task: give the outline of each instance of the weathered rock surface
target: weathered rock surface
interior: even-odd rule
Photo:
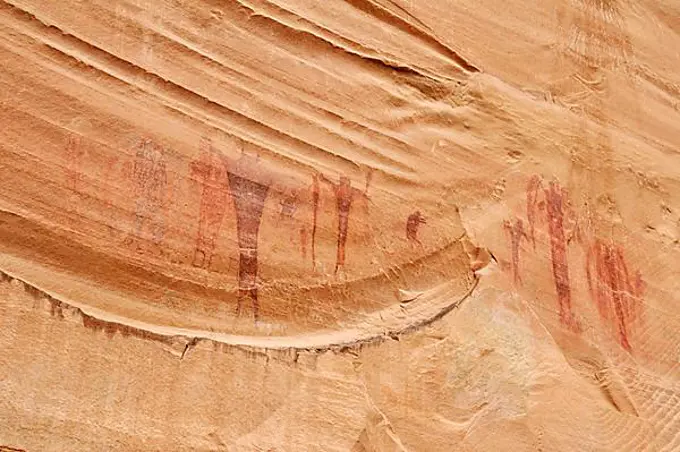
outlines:
[[[53,451],[139,450],[236,451],[436,451],[541,450],[680,451],[680,314],[680,6],[671,0],[453,1],[418,2],[402,0],[70,1],[8,0],[0,4],[0,308],[0,450]]]

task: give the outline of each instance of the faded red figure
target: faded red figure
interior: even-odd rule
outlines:
[[[575,230],[571,226],[575,225],[573,213],[570,207],[567,190],[563,189],[557,181],[552,181],[548,184],[548,188],[543,188],[541,178],[533,177],[528,185],[527,202],[527,214],[530,224],[530,236],[535,243],[535,232],[534,227],[537,219],[537,215],[545,213],[548,224],[548,232],[550,239],[552,270],[559,306],[559,315],[561,323],[578,332],[581,328],[573,315],[567,253],[567,246]],[[546,200],[539,201],[540,190]],[[541,207],[545,207],[545,212],[541,212]],[[565,211],[568,215],[565,220]]]
[[[530,179],[527,185],[527,217],[529,225],[529,237],[535,250],[536,246],[535,233],[535,228],[537,220],[536,216],[539,211],[543,211],[545,208],[545,203],[540,201],[538,196],[542,185],[542,179],[537,175],[533,175]]]
[[[638,270],[634,275],[630,275],[621,247],[611,243],[605,243],[598,238],[587,253],[586,267],[588,284],[592,298],[597,304],[598,310],[602,318],[613,322],[618,334],[618,340],[622,347],[628,351],[632,351],[630,340],[631,325],[640,315],[645,284]]]
[[[255,320],[259,316],[258,289],[258,243],[259,229],[266,199],[273,181],[271,175],[259,161],[259,157],[254,157],[243,153],[239,160],[229,165],[228,178],[237,218],[237,231],[239,251],[239,259],[237,316],[241,313],[243,300],[248,297],[251,299]]]
[[[299,203],[299,193],[298,189],[293,189],[286,192],[280,202],[280,209],[279,220],[292,220],[297,210]]]
[[[302,226],[299,231],[300,237],[300,243],[302,258],[306,259],[307,255],[307,251],[308,233],[306,226]]]
[[[296,188],[284,187],[281,199],[279,202],[280,208],[278,219],[278,226],[283,228],[289,230],[289,241],[292,247],[297,247],[299,241],[299,250],[302,257],[303,261],[307,258],[308,230],[304,220],[296,217],[299,206],[303,203],[307,203],[309,199],[303,199],[306,193],[301,188]]]
[[[67,181],[67,187],[74,192],[78,192],[82,183],[83,177],[81,170],[82,159],[85,155],[85,151],[82,147],[82,139],[78,136],[70,135],[68,136],[65,148],[66,171]]]
[[[225,158],[218,150],[214,148],[210,139],[202,138],[200,144],[200,152],[198,157],[191,165],[191,174],[201,182],[202,190],[197,238],[192,265],[202,268],[209,268],[211,264],[223,218],[229,195],[229,187],[228,170]]]
[[[163,239],[165,231],[165,225],[164,212],[167,181],[167,174],[163,148],[148,139],[142,139],[137,147],[132,176],[136,201],[133,234],[136,239],[149,239],[158,246]]]
[[[349,178],[345,176],[340,176],[339,183],[335,184],[322,175],[319,176],[324,182],[328,183],[332,186],[335,193],[337,207],[338,219],[337,249],[336,258],[336,264],[334,274],[337,275],[340,270],[344,271],[344,267],[346,258],[346,245],[348,233],[349,219],[351,207],[356,196],[367,198],[367,192],[369,185],[371,172],[368,174],[364,192],[360,190],[351,187],[351,182]]]
[[[524,223],[520,218],[516,218],[514,223],[508,220],[504,222],[503,227],[510,236],[511,246],[511,269],[514,283],[518,286],[522,284],[519,268],[520,254],[521,244],[522,240],[526,240],[528,242],[530,239],[524,228]]]
[[[106,161],[102,173],[98,175],[104,182],[105,190],[110,191],[116,186],[119,175],[119,157],[115,156],[106,157]],[[104,202],[106,213],[108,231],[110,235],[114,235],[117,229],[113,226],[117,223],[115,216],[115,209],[116,205],[113,196],[106,196]]]
[[[416,244],[421,247],[423,246],[418,237],[418,231],[421,224],[427,224],[426,218],[421,215],[420,211],[416,211],[410,215],[407,219],[406,226],[406,236],[411,244]]]

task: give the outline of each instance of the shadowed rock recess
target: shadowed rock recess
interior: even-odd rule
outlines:
[[[98,0],[82,1],[0,0],[0,451],[350,451],[680,451],[680,52],[680,4],[671,0],[431,1],[403,0]]]

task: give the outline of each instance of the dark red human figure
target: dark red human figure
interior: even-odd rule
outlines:
[[[557,182],[551,181],[548,188],[545,191],[549,233],[551,244],[552,268],[558,299],[560,311],[560,318],[565,325],[574,326],[575,322],[571,308],[571,296],[567,255],[567,240],[564,228],[564,214],[565,202],[567,194],[566,190],[562,189]]]
[[[346,245],[348,230],[349,216],[354,194],[351,185],[351,181],[346,176],[341,176],[339,185],[334,186],[336,197],[338,217],[338,230],[337,247],[336,264],[334,273],[337,274],[339,269],[344,268],[346,256]]]
[[[81,162],[85,154],[80,137],[72,135],[67,138],[67,142],[65,148],[66,172],[67,180],[67,187],[74,192],[79,192],[82,181]]]
[[[319,203],[320,199],[320,185],[319,174],[314,174],[313,176],[311,189],[312,195],[313,219],[312,229],[311,234],[311,252],[312,256],[313,270],[316,271],[316,246],[315,248],[316,240],[317,224]]]
[[[350,179],[345,176],[341,176],[337,185],[321,175],[321,179],[328,183],[332,186],[335,193],[337,209],[338,219],[337,250],[336,255],[336,264],[334,274],[337,275],[340,270],[344,270],[346,255],[346,245],[348,233],[349,219],[352,204],[356,196],[367,197],[367,192],[352,188]],[[367,177],[366,189],[369,185],[369,180]]]
[[[150,237],[154,244],[158,244],[162,241],[165,232],[164,215],[163,209],[165,204],[167,178],[166,165],[164,159],[162,147],[154,143],[149,139],[142,139],[137,147],[133,169],[132,177],[136,199],[134,226],[134,236],[139,239]]]
[[[418,237],[418,231],[421,224],[426,224],[426,219],[421,215],[420,211],[416,211],[410,215],[407,219],[406,226],[406,236],[411,244],[416,244],[421,247],[423,246]]]
[[[253,307],[254,318],[258,319],[258,242],[259,230],[265,202],[272,182],[271,176],[259,162],[259,157],[253,157],[242,153],[241,159],[230,165],[228,173],[229,183],[237,217],[237,231],[239,251],[238,294],[237,315],[240,315],[244,298],[250,297]]]
[[[547,217],[551,251],[552,272],[559,305],[559,314],[560,320],[563,324],[576,331],[581,330],[572,312],[571,294],[567,253],[568,238],[565,229],[565,210],[570,210],[567,191],[561,187],[557,181],[551,181],[546,189],[542,190],[545,199],[544,203],[539,201],[539,191],[542,186],[541,179],[532,178],[528,187],[527,200],[528,211],[527,215],[530,220],[530,234],[534,234],[532,224],[537,220],[538,208],[545,206],[545,213]]]
[[[202,138],[200,145],[200,152],[198,157],[191,165],[192,176],[197,177],[202,186],[201,204],[200,205],[198,231],[192,265],[202,268],[210,268],[216,244],[216,238],[218,237],[229,195],[229,187],[228,170],[224,156],[213,147],[210,139]]]
[[[514,224],[507,220],[504,223],[504,228],[510,236],[511,246],[511,265],[513,280],[516,285],[522,285],[521,277],[519,269],[520,253],[522,239],[523,240],[529,241],[529,237],[525,231],[524,227],[524,223],[520,218],[516,218]]]
[[[644,283],[638,270],[632,278],[629,272],[621,248],[613,244],[609,244],[597,239],[590,249],[586,261],[587,278],[591,296],[596,303],[601,317],[608,320],[613,320],[618,334],[619,342],[623,348],[630,352],[632,348],[630,341],[630,326],[638,316],[642,305],[641,300],[644,290]]]

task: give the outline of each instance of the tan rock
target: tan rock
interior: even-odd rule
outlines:
[[[0,176],[0,451],[489,451],[671,451],[680,449],[680,319],[678,312],[680,237],[680,22],[680,7],[670,0],[618,1],[324,1],[299,0],[54,2],[19,0],[0,5]]]

